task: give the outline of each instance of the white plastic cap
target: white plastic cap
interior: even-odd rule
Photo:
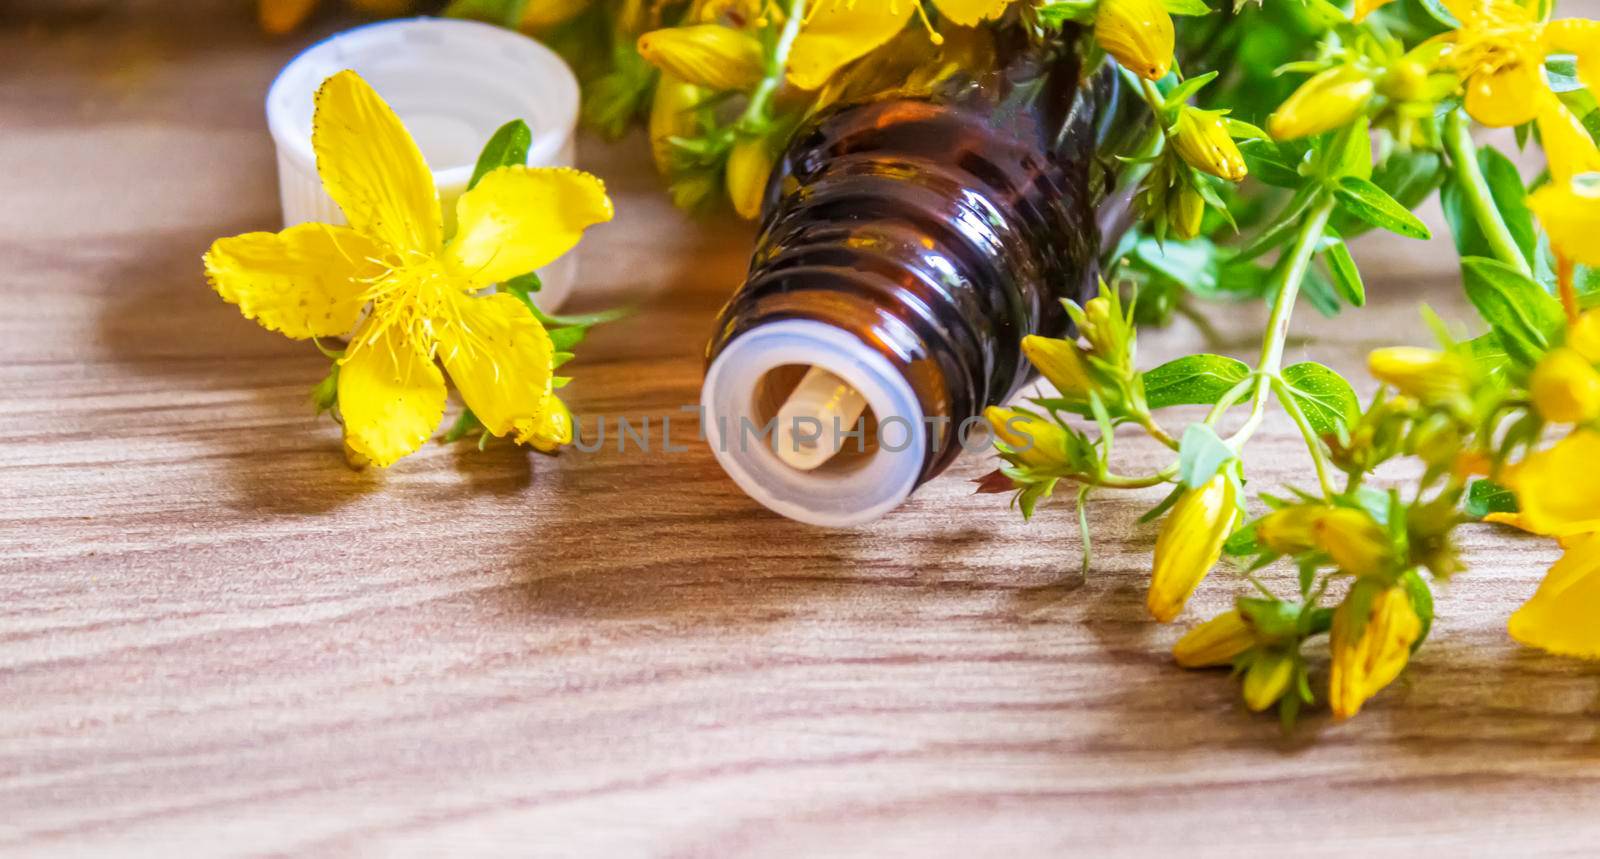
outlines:
[[[326,78],[346,68],[357,72],[391,105],[416,140],[435,177],[447,221],[453,219],[454,205],[469,179],[482,147],[499,127],[514,119],[524,119],[534,134],[527,163],[533,166],[573,166],[575,154],[574,133],[580,104],[576,78],[562,59],[547,47],[512,30],[467,20],[416,18],[378,22],[338,34],[304,51],[284,68],[269,90],[265,110],[276,148],[281,199],[285,226],[311,221],[343,224],[341,211],[320,185],[311,140],[315,93]],[[570,253],[540,272],[544,288],[534,296],[541,308],[554,313],[570,294],[575,275],[575,255]]]
[[[849,527],[874,521],[903,503],[917,485],[927,453],[927,427],[919,401],[906,378],[890,362],[850,332],[824,323],[810,320],[785,320],[754,327],[727,344],[709,368],[702,391],[703,430],[715,456],[734,481],[750,496],[775,512],[805,523],[829,527]],[[877,443],[864,452],[815,470],[802,470],[785,463],[771,447],[775,433],[763,440],[756,434],[778,410],[764,407],[761,399],[768,373],[780,367],[821,367],[849,384],[866,399],[878,425]],[[849,440],[846,451],[857,445]]]

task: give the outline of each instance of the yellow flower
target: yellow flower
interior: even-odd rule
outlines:
[[[1600,480],[1588,479],[1600,461],[1600,433],[1589,430],[1576,430],[1548,449],[1534,453],[1504,472],[1504,482],[1516,495],[1520,509],[1520,520],[1528,530],[1558,538],[1600,532]]]
[[[1275,650],[1270,650],[1262,653],[1251,663],[1244,676],[1242,694],[1247,708],[1253,712],[1260,712],[1278,701],[1288,691],[1294,679],[1296,661],[1291,654]]]
[[[1241,611],[1235,609],[1218,615],[1187,632],[1174,646],[1173,655],[1179,665],[1186,668],[1214,667],[1232,664],[1234,660],[1254,647],[1256,643],[1254,629]]]
[[[1564,181],[1553,181],[1541,187],[1528,197],[1528,205],[1546,231],[1557,256],[1587,266],[1600,266],[1600,183],[1600,173],[1586,173]]]
[[[1404,590],[1398,587],[1388,587],[1374,593],[1364,606],[1355,589],[1335,611],[1331,633],[1330,705],[1336,719],[1347,719],[1356,715],[1365,702],[1393,681],[1407,665],[1412,646],[1421,632],[1421,621]]]
[[[1341,66],[1320,72],[1305,82],[1269,117],[1268,132],[1277,140],[1288,140],[1322,133],[1348,124],[1365,111],[1375,91],[1375,82],[1355,66]]]
[[[729,198],[736,212],[745,219],[752,220],[759,216],[769,178],[775,162],[767,139],[760,137],[740,138],[731,149],[726,167],[725,177]]]
[[[1073,342],[1062,339],[1028,335],[1022,340],[1022,350],[1025,356],[1065,398],[1086,398],[1092,385],[1080,348]]]
[[[1508,629],[1511,637],[1520,643],[1556,654],[1600,660],[1600,534],[1587,534],[1578,538],[1550,570],[1534,595],[1510,618]]]
[[[1465,109],[1475,119],[1488,126],[1516,126],[1535,119],[1545,100],[1541,97],[1552,91],[1543,71],[1547,53],[1567,51],[1577,54],[1579,78],[1600,95],[1600,24],[1582,19],[1564,19],[1546,23],[1539,18],[1540,3],[1509,0],[1444,0],[1447,7],[1460,23],[1459,29],[1438,38],[1450,44],[1442,59],[1462,81]]]
[[[1393,556],[1393,545],[1383,527],[1364,511],[1351,508],[1332,508],[1317,518],[1312,528],[1314,542],[1344,571],[1359,578],[1374,576],[1386,570]]]
[[[258,0],[257,8],[259,25],[263,31],[275,35],[281,35],[292,31],[302,24],[317,5],[318,0]],[[350,5],[367,14],[382,16],[390,16],[403,13],[412,6],[410,0],[350,0]]]
[[[763,50],[759,41],[743,31],[713,23],[659,29],[643,34],[637,41],[637,51],[648,62],[686,82],[717,91],[740,91],[751,88],[761,79],[763,71]]]
[[[935,45],[943,39],[932,32],[922,0],[819,0],[806,17],[788,60],[788,79],[797,87],[807,90],[819,89],[839,69],[887,43],[916,15],[929,27]],[[1010,5],[1011,0],[930,0],[944,18],[957,26],[972,26],[997,17]]]
[[[984,414],[997,438],[1004,443],[1024,466],[1040,470],[1060,469],[1068,464],[1067,433],[1056,423],[1018,410],[998,407],[988,407]]]
[[[1175,127],[1175,139],[1177,152],[1190,165],[1204,172],[1233,182],[1243,181],[1248,171],[1241,152],[1228,131],[1223,112],[1202,110],[1186,106],[1181,111]]]
[[[1583,423],[1594,419],[1600,412],[1600,374],[1591,363],[1572,348],[1562,347],[1553,350],[1542,358],[1529,379],[1529,389],[1536,410],[1544,419],[1557,423]]]
[[[1398,346],[1380,348],[1369,353],[1368,370],[1378,380],[1394,387],[1404,394],[1431,401],[1449,397],[1465,391],[1465,377],[1460,359],[1450,353],[1418,347]]]
[[[1173,58],[1175,37],[1171,17],[1160,0],[1101,0],[1094,24],[1095,41],[1121,65],[1137,75],[1153,81],[1163,78],[1170,68]]]
[[[456,203],[456,235],[446,243],[438,193],[419,149],[388,105],[355,72],[343,71],[327,79],[317,93],[312,142],[323,184],[351,225],[302,224],[276,234],[260,232],[217,240],[203,258],[213,289],[250,319],[294,339],[353,335],[340,363],[338,395],[348,445],[357,454],[383,467],[417,449],[438,426],[447,394],[438,359],[471,409],[493,435],[535,436],[550,417],[554,351],[550,338],[529,309],[510,293],[480,294],[486,287],[543,267],[575,246],[585,228],[612,218],[612,206],[599,179],[576,170],[505,167],[489,173]]]
[[[1235,483],[1222,474],[1218,474],[1199,488],[1186,491],[1170,511],[1159,534],[1154,553],[1152,578],[1147,597],[1147,609],[1159,622],[1170,622],[1179,614],[1191,595],[1220,557],[1222,548],[1240,516]]]

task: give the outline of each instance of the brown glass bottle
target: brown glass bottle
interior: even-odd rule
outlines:
[[[1134,131],[1117,118],[1117,79],[1109,66],[1087,71],[1067,39],[1056,45],[1016,47],[998,72],[951,81],[932,99],[881,99],[831,110],[798,132],[775,172],[748,278],[723,309],[708,348],[707,422],[746,405],[758,423],[771,415],[807,369],[800,358],[763,374],[748,399],[711,396],[720,357],[739,338],[783,321],[803,320],[830,327],[860,342],[905,380],[928,431],[914,436],[922,446],[916,485],[938,475],[961,451],[962,423],[1011,398],[1032,376],[1019,347],[1025,334],[1065,335],[1070,324],[1059,300],[1085,300],[1097,283],[1101,236],[1097,215],[1115,172],[1101,155],[1112,138]],[[824,524],[850,524],[881,514],[883,505],[851,513],[852,501],[797,483],[778,491],[788,499],[782,506],[752,487],[748,471],[772,466],[752,459],[736,470],[722,450],[716,451],[732,475],[753,495],[790,516]],[[860,466],[859,450],[831,467],[837,473]],[[806,492],[816,492],[820,515],[807,515]],[[887,417],[874,402],[867,423],[881,426]],[[731,430],[712,431],[714,444],[730,445]]]

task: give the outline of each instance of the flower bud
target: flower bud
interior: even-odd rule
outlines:
[[[654,30],[639,37],[637,47],[641,56],[653,65],[687,82],[716,91],[746,90],[759,82],[763,72],[763,50],[759,41],[744,31],[713,24],[700,24]]]
[[[1529,382],[1529,389],[1535,408],[1544,419],[1557,423],[1585,423],[1600,415],[1600,371],[1573,348],[1561,347],[1552,351],[1542,358],[1532,373]]]
[[[1029,335],[1022,340],[1022,350],[1025,356],[1057,389],[1065,398],[1086,398],[1092,385],[1081,351],[1077,345],[1068,340]]]
[[[1167,217],[1174,233],[1181,239],[1193,239],[1201,233],[1206,206],[1206,202],[1200,193],[1186,181],[1169,191]]]
[[[1242,181],[1248,173],[1243,156],[1229,132],[1222,112],[1202,110],[1185,106],[1180,112],[1176,125],[1175,144],[1178,154],[1191,166],[1206,173],[1234,182]]]
[[[1460,360],[1450,353],[1418,347],[1401,346],[1380,348],[1369,353],[1368,370],[1377,379],[1394,387],[1403,393],[1427,401],[1433,401],[1462,393],[1465,389],[1465,379]]]
[[[1064,468],[1068,463],[1066,431],[1053,422],[1019,410],[990,406],[984,414],[999,441],[1004,443],[1020,464],[1026,467],[1043,470]]]
[[[1255,646],[1256,642],[1253,628],[1242,612],[1236,609],[1218,615],[1187,632],[1173,647],[1174,658],[1181,667],[1196,668],[1228,665]]]
[[[1458,423],[1444,414],[1436,413],[1415,427],[1411,437],[1411,449],[1425,463],[1431,466],[1456,462],[1465,440]]]
[[[1329,555],[1342,570],[1357,577],[1373,576],[1386,570],[1393,556],[1393,544],[1386,531],[1366,512],[1351,508],[1332,508],[1318,518],[1313,528],[1314,541],[1319,548]]]
[[[729,198],[736,212],[745,220],[754,220],[759,216],[767,185],[775,160],[765,137],[742,138],[732,146],[726,167],[725,179]]]
[[[1404,589],[1359,582],[1334,613],[1331,631],[1330,706],[1336,719],[1347,719],[1357,714],[1364,703],[1396,678],[1406,665],[1413,645],[1421,633],[1421,621]]]
[[[1296,505],[1274,511],[1261,519],[1256,526],[1256,536],[1260,543],[1275,552],[1288,555],[1295,555],[1316,547],[1314,529],[1317,521],[1329,508],[1318,505]]]
[[[1141,77],[1154,81],[1163,78],[1170,68],[1174,50],[1174,31],[1171,17],[1160,0],[1101,0],[1094,24],[1094,36],[1099,45],[1121,65]]]
[[[673,149],[672,138],[693,137],[699,131],[698,106],[706,99],[707,91],[672,75],[663,73],[655,90],[648,123],[648,134],[656,167],[661,174],[667,175],[671,169]]]
[[[547,396],[541,413],[533,419],[516,422],[516,442],[523,444],[528,444],[543,452],[550,453],[571,442],[574,435],[574,422],[570,410],[560,398],[552,394]]]
[[[1302,84],[1269,118],[1268,129],[1274,139],[1284,141],[1317,134],[1344,126],[1363,113],[1375,90],[1374,82],[1356,67],[1342,66],[1323,71]]]
[[[1085,317],[1082,334],[1089,342],[1095,354],[1107,360],[1115,361],[1119,354],[1123,352],[1126,335],[1123,329],[1124,320],[1113,315],[1111,301],[1102,294],[1091,299],[1084,306]]]
[[[1196,588],[1219,559],[1225,542],[1239,518],[1236,486],[1224,474],[1218,474],[1199,488],[1185,491],[1166,517],[1155,547],[1151,582],[1147,596],[1147,609],[1160,622],[1169,622],[1176,617]]]
[[[1289,653],[1274,650],[1263,652],[1253,661],[1244,676],[1242,694],[1247,708],[1253,712],[1263,711],[1278,701],[1289,690],[1295,675],[1295,658]]]
[[[1387,97],[1399,101],[1411,101],[1421,99],[1426,94],[1428,79],[1428,69],[1424,64],[1414,58],[1406,57],[1395,62],[1378,83],[1378,90]]]

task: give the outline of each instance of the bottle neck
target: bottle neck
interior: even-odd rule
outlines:
[[[921,429],[913,486],[938,474],[960,453],[972,423],[986,407],[1009,399],[1031,376],[1019,346],[1025,334],[1065,335],[1069,324],[1060,299],[1084,300],[1097,283],[1100,238],[1095,209],[1104,196],[1110,174],[1095,158],[1107,107],[1115,102],[1116,80],[1109,66],[1085,78],[1076,53],[1057,48],[1024,55],[987,81],[954,81],[938,99],[876,101],[832,111],[798,134],[779,167],[763,229],[746,283],[722,311],[708,351],[707,404],[738,404],[751,391],[712,392],[713,385],[731,386],[729,350],[749,361],[751,337],[759,345],[769,327],[798,320],[826,327],[847,338],[843,349],[816,343],[812,362],[857,367],[869,352],[899,380],[888,387],[914,398],[914,414],[886,413],[872,402],[866,423],[913,417]],[[797,384],[780,377],[738,380],[759,393]],[[882,408],[911,408],[886,396]]]

